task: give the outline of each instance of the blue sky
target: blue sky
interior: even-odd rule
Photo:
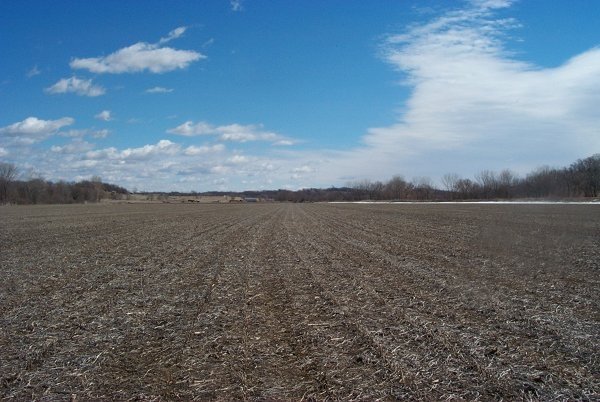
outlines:
[[[542,165],[561,166],[600,151],[600,114],[595,109],[600,100],[600,1],[484,0],[462,1],[334,1],[312,2],[249,0],[235,1],[208,1],[0,2],[0,160],[17,164],[24,178],[39,175],[51,180],[78,180],[95,175],[132,189],[189,191],[324,187],[366,178],[385,180],[398,173],[409,179],[427,176],[434,180],[451,171],[470,178],[480,170],[509,168],[521,174]]]

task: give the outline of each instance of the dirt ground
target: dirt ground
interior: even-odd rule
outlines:
[[[443,399],[579,399],[600,400],[600,205],[413,205],[289,204],[221,205],[127,204],[17,207],[0,207],[0,397],[43,400],[130,399],[306,400]]]

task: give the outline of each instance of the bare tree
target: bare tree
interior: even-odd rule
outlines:
[[[504,198],[511,198],[512,194],[513,188],[518,182],[518,176],[514,173],[508,169],[504,169],[506,170],[501,171],[497,178],[498,183],[497,186],[497,192],[496,196]]]
[[[453,173],[447,173],[449,174],[445,174],[442,178],[441,181],[444,187],[449,194],[451,199],[455,198],[457,191],[457,183],[459,182],[460,178],[459,174]]]
[[[0,162],[0,203],[6,203],[8,200],[8,193],[11,182],[17,177],[18,173],[18,169],[14,164],[8,163],[4,163]]]
[[[418,177],[413,178],[412,183],[413,187],[413,191],[417,199],[430,199],[432,195],[435,188],[434,188],[432,180],[426,176]]]
[[[381,194],[384,187],[383,183],[379,181],[372,181],[368,179],[365,179],[354,182],[349,183],[349,186],[360,192],[360,198],[365,198],[371,200],[373,200],[381,198]]]
[[[600,154],[596,154],[584,159],[581,159],[572,164],[570,169],[574,172],[577,185],[586,197],[597,197],[600,192]]]
[[[494,171],[488,170],[484,170],[474,176],[476,180],[481,187],[483,198],[491,198],[496,196],[498,188],[498,180],[497,175]]]
[[[467,178],[465,179],[459,179],[456,184],[456,188],[458,195],[461,199],[469,199],[476,198],[476,194],[479,190],[478,189],[478,185],[471,180]]]
[[[407,183],[403,177],[399,175],[394,175],[385,185],[384,191],[386,196],[386,198],[398,200],[402,199],[407,198],[409,190],[409,183]]]

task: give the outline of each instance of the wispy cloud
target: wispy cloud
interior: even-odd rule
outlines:
[[[239,12],[243,10],[243,7],[242,0],[230,0],[230,2],[231,10],[235,12]]]
[[[465,7],[434,16],[429,20],[387,36],[381,45],[379,57],[396,71],[410,94],[394,124],[369,128],[363,135],[360,143],[346,150],[309,150],[275,147],[270,145],[291,145],[296,141],[258,125],[229,124],[217,126],[208,122],[187,121],[167,131],[183,142],[167,140],[123,149],[114,147],[98,149],[68,153],[64,145],[43,155],[38,168],[54,178],[96,174],[131,188],[167,190],[213,189],[216,183],[227,183],[227,189],[237,189],[341,185],[353,178],[383,179],[397,173],[410,177],[423,176],[439,177],[450,171],[469,176],[481,169],[515,168],[527,171],[542,163],[565,165],[600,149],[600,116],[595,107],[600,101],[600,49],[594,48],[574,56],[557,67],[546,67],[523,61],[509,51],[510,31],[518,28],[518,21],[498,17],[497,10],[511,5],[504,0],[471,0]],[[39,121],[29,119],[0,129],[3,136],[17,139],[17,133],[27,132],[24,142],[60,132],[61,127],[73,124],[73,120]],[[1,146],[12,158],[15,153],[6,140]],[[219,143],[192,144],[198,137]],[[227,147],[220,142],[235,142],[235,146]]]
[[[103,87],[93,84],[91,79],[86,80],[75,77],[67,78],[63,78],[53,85],[45,89],[45,92],[49,94],[53,94],[74,93],[81,96],[95,97],[97,96],[104,95],[106,91]]]
[[[88,151],[94,148],[94,144],[84,141],[80,139],[76,139],[65,145],[59,146],[55,145],[50,148],[51,152],[62,154],[76,154]]]
[[[600,102],[600,49],[594,48],[573,57],[560,66],[548,68],[519,60],[507,48],[508,32],[519,27],[517,20],[496,17],[496,10],[510,6],[512,2],[503,0],[472,0],[468,7],[444,13],[425,23],[413,26],[405,32],[388,36],[381,48],[382,58],[401,74],[403,84],[412,91],[394,125],[370,128],[362,138],[362,145],[348,151],[324,151],[319,153],[319,176],[328,181],[339,182],[343,176],[377,178],[385,174],[403,173],[408,176],[427,175],[439,177],[450,170],[469,176],[481,169],[498,169],[510,167],[525,171],[545,163],[566,164],[600,147],[600,116],[593,108]]]
[[[193,136],[206,135],[217,134],[216,127],[204,122],[193,123],[193,121],[187,121],[177,127],[167,130],[168,133],[179,135],[188,136]]]
[[[181,36],[186,31],[186,27],[179,27],[169,33],[167,37],[160,39],[158,43],[153,44],[144,42],[139,42],[127,47],[118,50],[108,56],[87,58],[75,58],[70,63],[71,68],[76,69],[85,69],[94,73],[110,73],[114,74],[142,72],[147,71],[153,73],[163,73],[179,69],[184,69],[194,62],[207,57],[198,52],[191,50],[180,50],[169,47],[164,47],[163,45]]]
[[[30,78],[41,74],[41,72],[39,69],[37,65],[35,65],[26,73],[27,77]]]
[[[105,121],[109,121],[113,120],[113,119],[109,110],[103,110],[94,116],[94,118],[100,120]]]
[[[160,39],[158,43],[160,45],[167,43],[182,36],[186,31],[187,27],[183,26],[181,27],[175,28],[175,29],[169,32],[169,34],[165,37]]]
[[[159,93],[170,93],[174,91],[172,88],[169,88],[157,86],[145,90],[146,93],[154,94]]]
[[[100,139],[105,138],[110,134],[110,130],[106,129],[99,129],[101,130],[93,129],[89,129],[72,129],[58,132],[57,135],[62,137],[73,138],[81,138],[85,136],[89,136],[96,139]]]

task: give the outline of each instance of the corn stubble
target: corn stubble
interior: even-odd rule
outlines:
[[[254,204],[250,205],[187,205],[145,204],[14,207],[0,208],[0,329],[0,394],[3,398],[34,399],[249,400],[498,399],[600,399],[599,305],[600,217],[596,206]]]

